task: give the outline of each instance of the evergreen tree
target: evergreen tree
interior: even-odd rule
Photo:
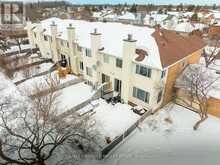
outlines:
[[[137,13],[137,5],[135,4],[134,3],[130,9],[130,12],[135,13]]]

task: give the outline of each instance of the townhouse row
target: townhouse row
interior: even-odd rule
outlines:
[[[162,105],[166,104],[172,100],[172,96],[174,83],[177,76],[188,63],[195,63],[199,60],[204,44],[201,39],[194,36],[184,37],[176,33],[158,28],[155,29],[146,27],[141,27],[130,25],[126,25],[119,23],[111,23],[91,22],[76,20],[63,20],[56,18],[51,18],[37,23],[27,22],[27,28],[28,36],[32,47],[38,47],[43,57],[50,58],[55,62],[59,62],[61,65],[70,67],[72,72],[77,75],[83,75],[86,81],[95,88],[104,83],[108,83],[107,91],[116,93],[120,95],[124,102],[134,105],[140,105],[148,109],[156,110]]]

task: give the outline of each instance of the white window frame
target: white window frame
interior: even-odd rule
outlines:
[[[86,67],[86,75],[92,77],[92,68],[88,67]]]
[[[91,50],[91,49],[86,48],[85,51],[85,55],[88,57],[92,57]]]
[[[146,91],[136,87],[133,87],[133,97],[135,97],[137,99],[149,104],[150,98],[150,93]],[[143,98],[139,97],[141,96],[140,92],[143,92],[144,96],[143,94]]]
[[[151,78],[152,74],[152,69],[144,66],[138,65],[137,64],[135,70],[136,74],[138,74],[142,76],[144,76],[150,78]],[[144,71],[143,70],[146,70],[146,76],[144,73],[140,73]]]
[[[116,58],[116,67],[118,68],[122,68],[123,66],[123,60],[119,58]],[[121,65],[117,65],[119,64],[118,61],[121,61]]]

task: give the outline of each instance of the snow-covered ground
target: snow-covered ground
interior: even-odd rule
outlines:
[[[68,81],[77,79],[77,77],[73,75],[67,75],[67,77],[62,79],[59,78],[57,71],[52,71],[54,72],[45,75],[29,79],[18,85],[19,90],[23,92],[28,92],[29,96],[30,94],[34,94],[40,91],[37,91],[35,90],[39,88],[42,89],[42,90],[48,88],[48,84],[46,83],[53,81],[57,83],[62,84]]]
[[[210,67],[208,68],[213,69],[217,71],[220,71],[220,59],[216,59],[213,63],[208,66]],[[200,59],[200,64],[205,65],[205,60],[202,56]]]
[[[6,53],[11,53],[12,52],[19,51],[19,48],[16,44],[15,46],[9,47],[11,48],[7,50]],[[24,44],[26,45],[21,44],[21,50],[28,49],[32,48],[30,44]]]
[[[220,151],[220,137],[219,139],[220,131],[220,119],[211,116],[203,123],[202,123],[197,131],[193,131],[193,126],[199,118],[197,114],[189,110],[177,105],[175,105],[169,112],[165,111],[161,111],[153,116],[148,118],[140,125],[141,129],[136,129],[134,133],[131,135],[120,145],[114,150],[112,152],[108,157],[103,160],[99,161],[94,159],[89,158],[86,160],[82,161],[81,165],[144,165],[148,164],[153,165],[209,165],[219,165],[220,159],[219,155]],[[168,117],[172,122],[172,125],[165,121]],[[121,116],[122,119],[124,116]]]
[[[220,71],[220,59],[215,59],[213,63],[208,66],[208,70],[209,68],[217,78],[216,82],[213,84],[213,88],[210,92],[209,95],[214,98],[219,99],[220,99],[220,73],[219,75]],[[200,64],[205,66],[205,61],[204,57],[201,57],[200,60]]]
[[[92,117],[96,122],[96,126],[95,124],[96,130],[97,128],[99,133],[100,132],[102,137],[103,137],[102,142],[105,143],[105,137],[110,137],[111,139],[112,140],[123,133],[131,126],[140,118],[140,116],[136,114],[131,110],[131,106],[130,106],[126,104],[117,103],[116,105],[108,104],[105,100],[101,99],[100,99],[96,102],[100,105],[94,109],[95,113]]]
[[[31,76],[47,71],[55,64],[52,63],[44,63],[36,66],[34,66],[29,69],[31,69],[30,73],[31,71]],[[22,80],[26,78],[25,77],[23,70],[19,70],[21,71],[18,71],[14,73],[13,82],[17,82]]]
[[[63,113],[68,110],[80,104],[88,99],[90,99],[94,93],[94,90],[92,90],[92,87],[88,85],[83,82],[81,83],[80,83],[70,86],[58,91],[59,95],[58,100],[59,103],[58,108],[59,106],[58,111],[57,113],[59,114]]]

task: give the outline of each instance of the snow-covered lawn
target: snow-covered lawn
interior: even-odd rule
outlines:
[[[127,105],[129,104],[125,104],[117,103],[116,105],[108,104],[105,100],[101,99],[100,99],[96,102],[100,105],[94,109],[95,113],[92,117],[96,122],[95,128],[96,128],[101,135],[103,144],[105,144],[105,137],[110,137],[111,139],[112,140],[123,133],[131,126],[140,118],[140,116],[136,114],[131,110],[131,106]]]
[[[36,89],[41,88],[39,89],[43,90],[49,87],[47,84],[49,82],[53,81],[57,81],[57,83],[62,84],[68,81],[77,79],[77,77],[73,75],[67,75],[67,77],[62,79],[59,78],[57,71],[53,71],[52,73],[37,77],[35,77],[25,81],[22,83],[18,85],[19,90],[23,92],[28,92],[28,94],[34,94],[40,91],[36,91]]]
[[[6,53],[11,53],[12,52],[19,51],[19,47],[16,45],[15,46],[11,46],[10,49],[7,50]],[[32,48],[30,44],[24,44],[26,45],[21,44],[21,50],[28,49]]]
[[[210,67],[208,68],[213,69],[217,71],[220,71],[220,59],[216,59],[213,63],[208,66]],[[205,60],[202,56],[200,59],[200,64],[205,65]]]
[[[94,93],[94,90],[92,90],[92,87],[88,85],[83,82],[81,83],[75,84],[58,91],[59,95],[58,100],[59,103],[58,108],[59,106],[58,111],[57,113],[60,114],[80,104],[88,99],[90,99]]]
[[[189,110],[177,105],[175,105],[169,112],[165,111],[161,111],[153,116],[148,118],[140,125],[141,129],[136,129],[134,133],[131,135],[120,145],[105,159],[100,161],[91,159],[85,160],[80,164],[85,165],[144,165],[146,164],[155,165],[219,165],[220,161],[219,152],[220,154],[220,137],[219,139],[220,131],[220,119],[211,116],[203,123],[202,123],[197,131],[193,131],[193,126],[199,118],[197,114]],[[172,124],[164,120],[170,117]],[[126,116],[121,116],[122,119]]]
[[[50,63],[45,63],[35,66],[34,66],[30,68],[32,70],[30,71],[32,75],[31,76],[47,71],[55,64],[48,62]],[[13,82],[17,82],[22,80],[26,78],[25,77],[23,70],[21,70],[14,73],[13,81],[12,79]]]

